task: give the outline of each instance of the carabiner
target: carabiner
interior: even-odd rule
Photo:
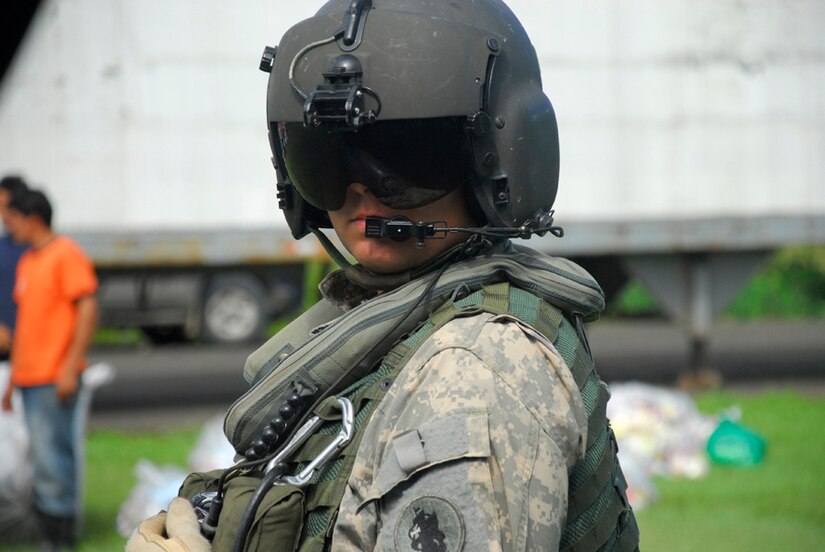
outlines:
[[[354,433],[354,409],[350,400],[345,398],[337,398],[342,412],[341,423],[342,427],[338,434],[314,459],[310,461],[300,473],[294,476],[283,476],[274,484],[286,484],[298,487],[306,487],[319,468],[332,458],[332,456],[349,443]]]
[[[288,484],[300,487],[306,486],[317,468],[327,462],[336,451],[346,445],[351,439],[354,432],[354,410],[351,401],[346,398],[337,398],[342,412],[342,429],[332,442],[296,476],[282,476],[273,484]],[[265,474],[279,466],[285,469],[285,463],[314,433],[325,421],[318,416],[313,416],[304,423],[295,433],[289,443],[266,465]]]
[[[291,440],[287,444],[266,466],[264,473],[268,473],[279,465],[283,464],[315,431],[324,422],[319,416],[313,416],[304,423],[294,434]]]

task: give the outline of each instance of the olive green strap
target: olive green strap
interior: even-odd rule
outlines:
[[[392,368],[383,364],[378,370],[364,377],[338,396],[351,398],[355,413],[355,433],[351,441],[340,451],[338,456],[322,468],[315,480],[307,489],[305,507],[307,513],[299,550],[303,552],[318,552],[324,550],[332,531],[336,514],[347,485],[347,477],[341,475],[350,473],[367,422],[377,401],[385,392],[384,381],[392,375]],[[327,445],[337,432],[339,424],[332,422],[326,424],[304,444],[309,450],[300,450],[292,461],[300,462],[298,468],[315,457]],[[337,400],[336,396],[330,398]]]
[[[571,552],[581,552],[623,550],[633,550],[638,544],[638,528],[626,497],[626,485],[616,456],[617,450],[615,439],[606,419],[606,409],[609,393],[607,386],[600,379],[584,339],[570,322],[565,319],[560,322],[555,345],[569,367],[578,386],[588,420],[588,430],[585,456],[574,468],[569,478],[567,523],[562,535],[560,550]]]

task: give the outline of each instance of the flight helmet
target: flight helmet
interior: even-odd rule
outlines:
[[[347,186],[353,182],[361,182],[384,204],[397,210],[425,206],[464,185],[477,216],[490,228],[507,228],[547,222],[556,195],[559,169],[558,131],[553,107],[543,91],[537,55],[522,25],[508,7],[500,0],[330,0],[312,17],[290,28],[276,47],[266,47],[260,68],[268,72],[267,113],[270,143],[277,172],[279,202],[295,239],[330,225],[327,212],[342,207]]]

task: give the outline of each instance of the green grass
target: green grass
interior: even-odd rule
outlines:
[[[717,413],[732,405],[741,405],[743,413],[742,423],[756,430],[766,439],[768,447],[764,463],[748,468],[713,466],[709,476],[698,480],[660,479],[656,482],[661,496],[660,500],[638,513],[643,550],[690,551],[726,551],[820,550],[825,539],[825,484],[822,464],[825,453],[825,397],[812,398],[791,392],[769,392],[754,396],[744,396],[717,392],[700,396],[697,403],[705,413]]]
[[[106,327],[101,327],[96,330],[93,341],[93,346],[133,346],[138,345],[144,342],[145,338],[142,332],[136,328],[126,329]]]
[[[763,435],[769,445],[763,464],[748,468],[713,466],[708,476],[698,480],[676,479],[657,479],[661,499],[638,513],[644,551],[732,551],[819,550],[825,539],[825,480],[822,465],[825,454],[825,397],[812,397],[789,391],[773,391],[754,395],[744,395],[721,392],[704,393],[696,399],[700,409],[710,415],[737,404],[743,412],[742,423]],[[87,445],[86,529],[78,552],[105,552],[122,550],[125,540],[116,533],[115,520],[120,507],[135,485],[134,467],[142,457],[158,465],[172,464],[183,467],[199,435],[200,427],[185,431],[133,433],[98,431],[90,433]]]

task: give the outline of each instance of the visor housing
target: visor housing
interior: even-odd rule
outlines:
[[[468,138],[465,131],[463,117],[448,117],[433,119],[399,120],[378,122],[354,131],[331,130],[324,127],[308,127],[300,123],[279,123],[277,128],[286,170],[292,183],[303,198],[314,207],[326,211],[339,210],[343,205],[348,185],[361,182],[382,203],[388,207],[401,210],[420,207],[436,201],[468,182],[473,174]]]

